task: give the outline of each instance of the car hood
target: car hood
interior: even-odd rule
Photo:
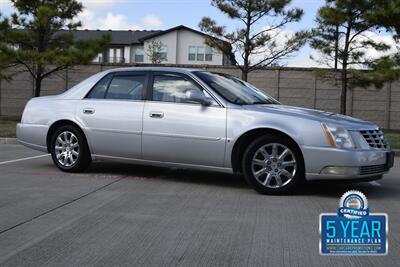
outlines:
[[[326,123],[333,123],[341,126],[347,129],[352,130],[368,129],[372,129],[378,128],[378,126],[370,122],[365,121],[348,116],[343,115],[336,113],[298,107],[283,105],[278,105],[268,104],[266,105],[248,105],[242,106],[244,109],[249,110],[260,112],[281,114],[284,115],[294,117],[304,118]]]

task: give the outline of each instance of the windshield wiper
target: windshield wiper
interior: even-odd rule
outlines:
[[[270,102],[257,101],[247,104],[248,105],[263,104],[272,104]]]

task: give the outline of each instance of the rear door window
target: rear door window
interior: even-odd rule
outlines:
[[[105,95],[105,99],[111,99],[132,100],[143,100],[144,85],[145,79],[145,75],[125,75],[123,76],[114,76],[111,82]]]

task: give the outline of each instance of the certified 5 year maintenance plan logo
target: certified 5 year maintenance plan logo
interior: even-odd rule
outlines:
[[[319,223],[320,240],[319,249],[321,255],[387,255],[388,251],[388,242],[387,238],[388,232],[388,217],[386,213],[370,213],[366,196],[362,193],[358,191],[348,191],[341,197],[337,213],[321,213]]]

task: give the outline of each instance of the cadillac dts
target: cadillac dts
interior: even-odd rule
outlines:
[[[240,173],[252,187],[262,194],[287,194],[305,180],[352,180],[367,181],[381,178],[393,165],[394,154],[379,127],[369,122],[334,113],[283,105],[273,98],[250,84],[230,75],[193,69],[154,67],[135,67],[109,70],[93,75],[60,95],[34,98],[27,103],[21,121],[17,126],[17,137],[19,142],[31,148],[50,153],[55,165],[64,172],[82,172],[94,159],[123,160],[136,163],[172,167],[195,168]]]

